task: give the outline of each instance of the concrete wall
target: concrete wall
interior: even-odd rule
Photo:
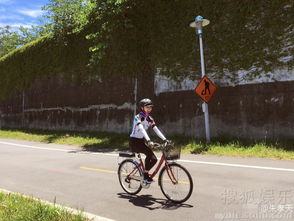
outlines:
[[[86,84],[82,86],[70,85],[67,81],[60,77],[49,78],[36,81],[33,87],[23,93],[19,92],[14,94],[6,101],[1,103],[1,127],[16,127],[50,129],[71,130],[81,130],[108,131],[127,132],[130,128],[130,119],[133,114],[133,84],[134,79],[123,79],[122,77],[114,76],[112,77],[103,79],[103,83],[99,78],[97,81],[91,81],[91,84]]]
[[[260,84],[241,85],[234,87],[222,87],[218,88],[216,93],[209,104],[211,134],[213,137],[224,136],[229,136],[256,139],[261,139],[294,138],[294,81],[289,82],[266,83]],[[181,91],[177,92],[162,93],[156,97],[156,102],[162,106],[155,115],[164,116],[160,118],[160,124],[164,131],[175,134],[182,134],[199,137],[205,137],[204,120],[201,104],[197,95],[192,91]]]
[[[139,98],[146,97],[151,97],[156,105],[153,115],[159,126],[166,135],[177,134],[198,137],[205,137],[204,120],[200,98],[192,91],[177,91],[154,94],[154,78],[141,77],[138,81],[138,90],[134,92],[135,86],[135,79],[113,76],[101,79],[93,80],[80,86],[71,85],[60,77],[46,78],[36,81],[32,88],[24,92],[17,92],[8,99],[0,103],[0,126],[16,128],[35,128],[69,130],[112,131],[130,133],[132,118],[135,107],[135,92]],[[294,81],[283,82],[241,85],[234,87],[219,87],[209,106],[211,134],[213,137],[226,136],[259,139],[294,138]]]

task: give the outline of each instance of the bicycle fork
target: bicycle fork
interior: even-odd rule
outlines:
[[[173,184],[177,184],[178,182],[179,181],[175,178],[174,171],[172,171],[171,167],[168,167],[170,166],[166,163],[165,167],[168,175],[170,179]]]

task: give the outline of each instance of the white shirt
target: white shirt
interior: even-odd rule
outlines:
[[[166,140],[166,138],[165,137],[157,127],[154,120],[150,115],[147,115],[143,112],[141,112],[134,117],[133,126],[132,132],[130,136],[131,137],[142,139],[145,138],[148,142],[150,139],[146,131],[147,130],[151,127],[152,127],[154,131],[162,140]]]

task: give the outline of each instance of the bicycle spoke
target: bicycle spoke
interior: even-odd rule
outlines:
[[[130,194],[135,194],[137,193],[142,189],[140,181],[142,180],[140,172],[134,163],[130,160],[126,160],[120,165],[118,173],[119,179],[119,181],[122,187],[126,192]]]
[[[169,199],[175,202],[183,202],[187,200],[190,196],[192,192],[193,185],[191,177],[187,170],[185,169],[181,166],[177,164],[174,164],[169,166],[168,170],[164,169],[160,176],[160,183],[161,189],[164,195]]]

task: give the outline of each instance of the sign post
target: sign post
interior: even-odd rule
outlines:
[[[195,28],[196,28],[196,33],[198,34],[199,38],[200,48],[201,66],[202,80],[205,76],[205,72],[204,57],[203,49],[202,34],[202,27],[207,25],[209,24],[209,20],[205,19],[204,20],[202,16],[197,16],[193,22],[191,24],[190,22],[190,27]],[[208,104],[205,102],[203,102],[202,107],[205,117],[205,123],[206,139],[207,143],[210,143],[211,139],[210,138],[209,116],[208,108]]]

